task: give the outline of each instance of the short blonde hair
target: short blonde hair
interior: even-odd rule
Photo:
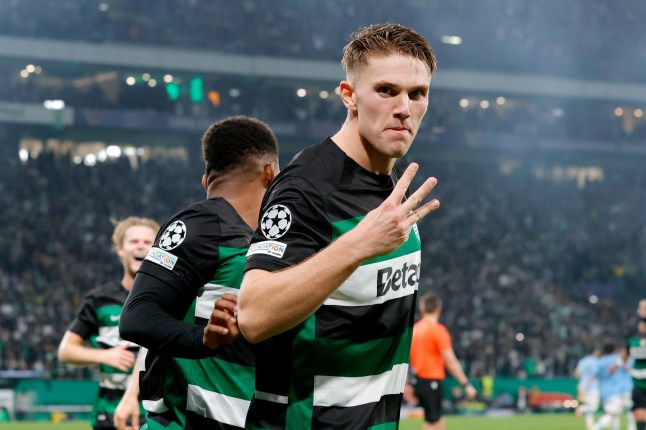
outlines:
[[[123,245],[127,229],[133,226],[139,226],[139,225],[148,227],[152,229],[156,235],[159,229],[159,224],[152,219],[134,216],[131,216],[119,221],[112,219],[111,222],[115,227],[112,236],[112,242],[115,250]]]
[[[437,68],[437,63],[434,51],[426,39],[414,30],[399,24],[374,24],[367,27],[361,28],[352,34],[351,41],[344,47],[342,63],[347,75],[359,72],[361,68],[367,64],[369,58],[376,56],[384,56],[396,54],[406,55],[422,61],[426,64],[431,75]]]

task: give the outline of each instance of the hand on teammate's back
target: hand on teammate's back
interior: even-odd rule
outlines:
[[[237,323],[237,296],[231,294],[225,293],[216,301],[208,323],[204,329],[203,340],[203,344],[207,347],[213,349],[217,348],[222,345],[231,343],[239,337],[240,333]]]
[[[128,343],[124,343],[104,351],[104,356],[103,363],[117,369],[125,372],[132,368],[136,357],[134,353],[128,350],[129,345]]]

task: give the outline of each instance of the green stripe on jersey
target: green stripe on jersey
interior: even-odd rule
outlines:
[[[190,379],[191,383],[200,387],[206,390],[212,391],[232,397],[250,400],[254,393],[255,368],[245,366],[229,362],[215,358],[199,359],[194,365]]]
[[[373,426],[367,428],[367,430],[397,430],[398,426],[398,423],[394,422],[387,422],[389,423],[384,423]]]
[[[302,324],[302,326],[293,342],[292,380],[298,384],[300,392],[294,392],[294,382],[291,383],[289,389],[289,396],[290,402],[287,411],[286,424],[287,422],[287,429],[305,429],[310,428],[312,420],[314,385],[314,375],[315,369],[310,341],[315,338],[315,324],[316,320],[314,314],[308,317]]]
[[[216,273],[210,283],[213,283],[227,287],[239,289],[241,284],[244,273],[241,269],[245,267],[246,261],[246,254],[249,248],[230,248],[219,246],[219,267]]]
[[[317,339],[317,375],[333,375],[343,377],[359,377],[379,374],[392,369],[393,365],[408,363],[412,333],[412,328],[409,328],[400,336],[379,339],[362,343],[357,343],[350,340],[328,339]],[[339,351],[343,351],[343,355],[339,358]]]
[[[118,326],[119,324],[120,315],[122,311],[122,306],[118,305],[99,306],[96,311],[98,322],[98,327],[111,327]]]
[[[420,241],[413,227],[407,241],[392,253],[376,257],[370,260],[363,262],[362,265],[366,265],[388,260],[412,253],[416,251],[420,250]],[[334,222],[332,224],[332,241],[344,234],[353,229],[365,216],[361,216],[350,219]]]

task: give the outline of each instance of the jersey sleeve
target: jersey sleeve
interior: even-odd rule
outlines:
[[[177,215],[165,223],[141,266],[139,271],[155,277],[169,284],[181,286],[187,290],[187,294],[193,298],[197,289],[209,280],[217,268],[219,257],[218,245],[221,234],[220,218],[216,214],[204,209],[200,210],[200,206],[194,206]]]
[[[134,342],[144,347],[177,357],[200,358],[210,355],[211,351],[202,344],[203,328],[199,325],[188,323],[183,320],[198,293],[198,289],[211,279],[218,267],[219,255],[218,244],[221,236],[219,218],[214,212],[195,210],[186,210],[165,224],[139,270],[121,316],[120,331],[123,338]]]
[[[69,326],[68,331],[75,333],[84,339],[88,339],[93,335],[98,334],[98,321],[97,317],[96,306],[93,295],[90,293],[85,295],[82,303],[76,314],[75,318]]]
[[[437,334],[436,341],[439,351],[444,351],[452,348],[452,344],[449,332],[444,325],[439,324],[437,330]]]
[[[329,244],[332,229],[322,197],[317,189],[309,182],[301,178],[291,177],[285,178],[274,184],[264,200],[258,227],[254,234],[249,248],[245,270],[259,269],[274,271],[297,264],[314,254]]]

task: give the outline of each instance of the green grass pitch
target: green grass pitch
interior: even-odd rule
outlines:
[[[584,430],[585,426],[582,419],[578,418],[571,414],[534,414],[509,417],[470,417],[446,416],[446,430],[573,430]],[[55,423],[42,422],[0,423],[0,429],[5,430],[90,430],[89,422],[81,421]],[[418,419],[402,420],[400,430],[423,430],[422,421]]]

